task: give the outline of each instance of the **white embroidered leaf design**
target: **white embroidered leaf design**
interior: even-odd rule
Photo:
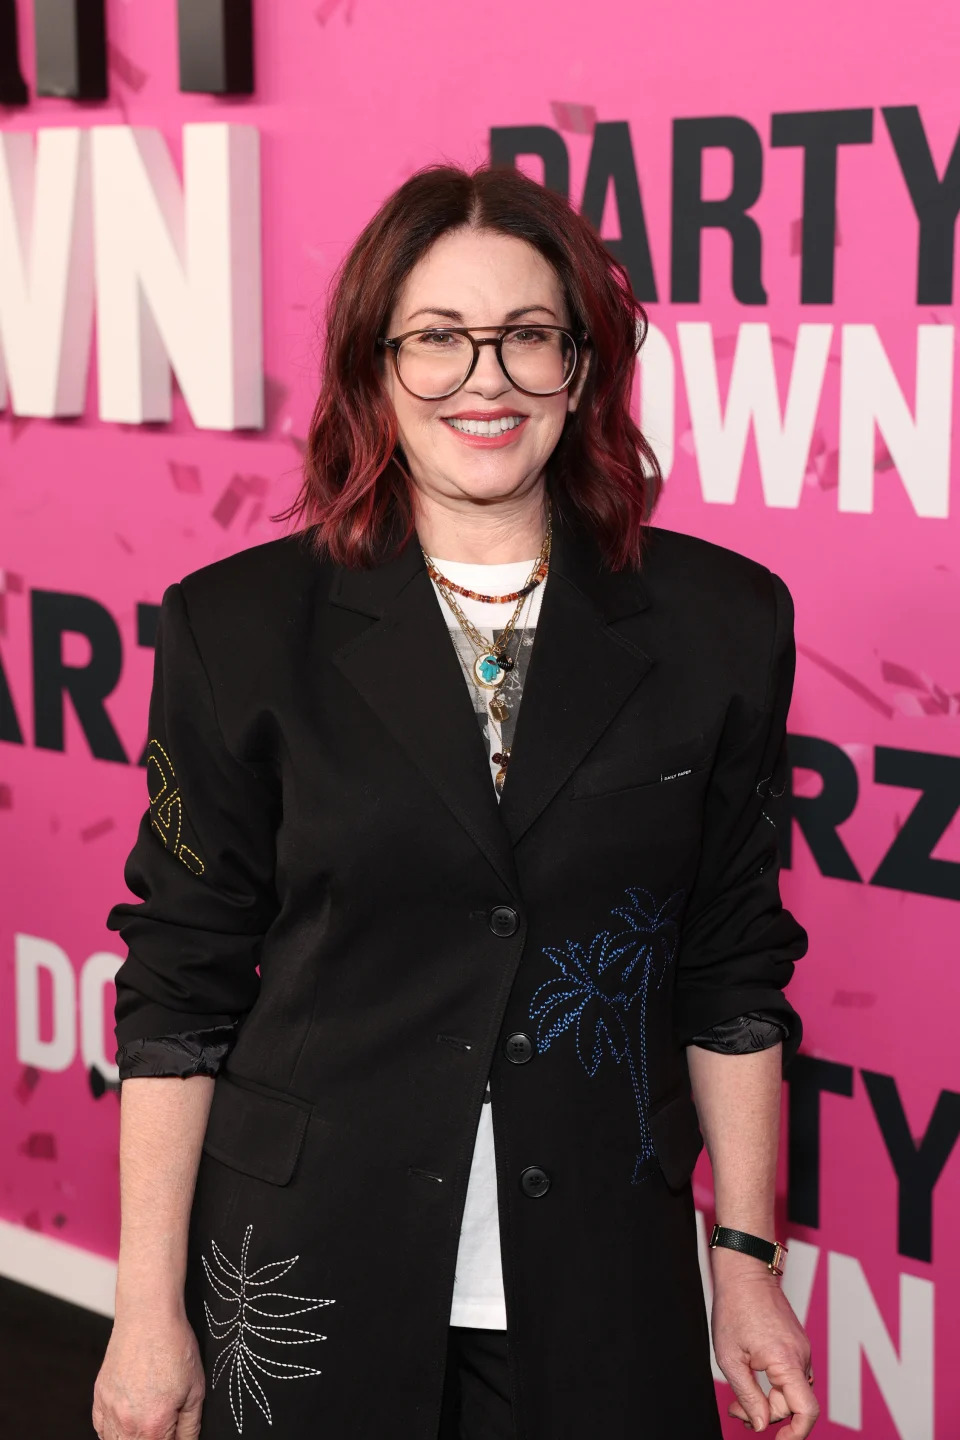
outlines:
[[[215,1241],[211,1241],[212,1261],[202,1256],[205,1273],[214,1293],[223,1304],[226,1315],[217,1317],[205,1300],[204,1307],[212,1339],[224,1343],[212,1366],[211,1389],[215,1389],[225,1373],[229,1402],[239,1434],[243,1431],[245,1395],[252,1400],[269,1425],[274,1423],[269,1401],[257,1374],[280,1380],[296,1380],[323,1373],[318,1368],[274,1357],[269,1353],[272,1346],[308,1345],[327,1338],[318,1331],[277,1323],[336,1302],[267,1289],[291,1269],[300,1256],[267,1263],[252,1272],[247,1268],[253,1225],[246,1226],[239,1266],[230,1261]]]

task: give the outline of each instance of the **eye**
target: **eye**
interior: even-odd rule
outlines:
[[[551,338],[551,332],[533,327],[515,331],[507,337],[509,343],[530,347],[549,343]]]
[[[417,344],[426,348],[453,348],[462,341],[462,337],[445,330],[437,330],[423,331],[415,338]]]

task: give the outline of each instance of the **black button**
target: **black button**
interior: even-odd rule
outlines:
[[[533,1043],[528,1035],[522,1032],[516,1032],[507,1037],[504,1047],[504,1052],[508,1060],[515,1064],[524,1064],[532,1058],[534,1051]]]
[[[529,1166],[522,1171],[520,1178],[521,1187],[526,1195],[533,1197],[540,1197],[547,1192],[551,1184],[550,1178],[544,1170],[537,1166]]]
[[[499,936],[509,936],[514,934],[519,927],[520,921],[516,910],[509,906],[504,905],[494,907],[489,916],[490,929]]]

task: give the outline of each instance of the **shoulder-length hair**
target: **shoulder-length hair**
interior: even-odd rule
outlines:
[[[335,275],[327,312],[321,386],[309,428],[301,488],[295,502],[275,519],[301,518],[315,550],[348,567],[361,568],[383,563],[409,539],[415,525],[410,480],[404,468],[393,407],[382,382],[383,351],[377,347],[401,284],[432,243],[445,233],[467,225],[523,239],[536,248],[556,270],[566,299],[573,331],[587,331],[590,360],[577,409],[570,413],[546,468],[546,488],[565,522],[591,530],[607,563],[614,569],[640,565],[645,525],[661,489],[662,477],[656,457],[629,413],[636,355],[647,332],[647,315],[634,294],[626,271],[604,246],[594,228],[560,196],[508,166],[481,166],[472,172],[450,165],[431,165],[417,172],[392,194],[364,229]]]

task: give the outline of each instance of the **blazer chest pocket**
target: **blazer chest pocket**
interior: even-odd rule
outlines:
[[[236,1080],[222,1071],[217,1078],[202,1149],[207,1154],[233,1169],[275,1185],[284,1186],[291,1180],[303,1143],[312,1108],[307,1102],[249,1081]]]
[[[572,794],[574,798],[597,796],[618,791],[662,786],[665,794],[672,785],[682,786],[687,779],[707,769],[712,760],[704,733],[696,732],[688,737],[665,745],[648,748],[637,742],[631,750],[605,753],[584,761],[573,777]]]

